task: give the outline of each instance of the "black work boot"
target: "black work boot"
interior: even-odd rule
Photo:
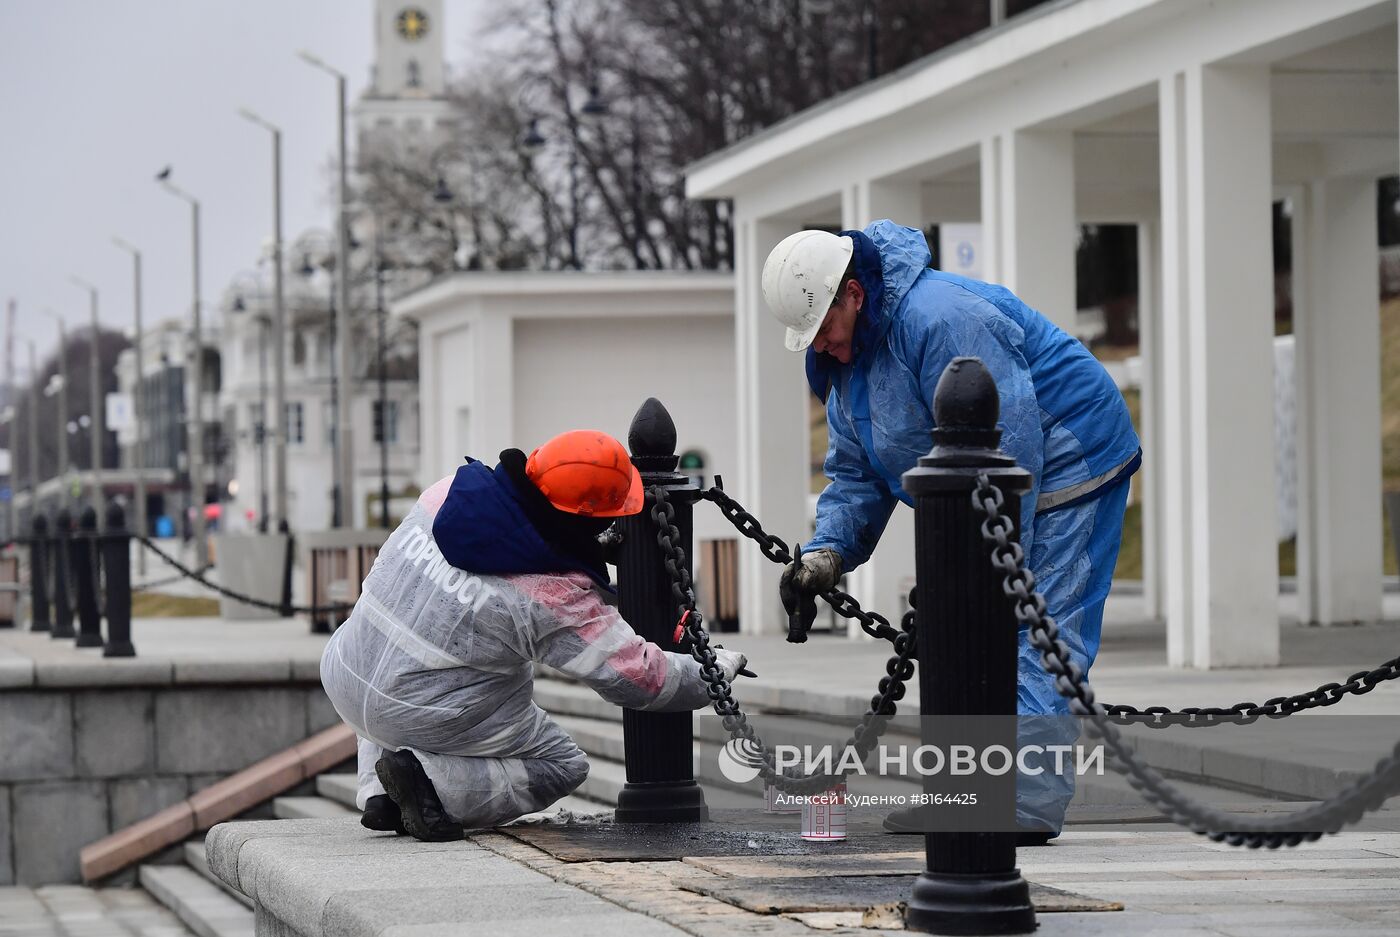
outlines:
[[[406,835],[407,831],[404,826],[400,809],[388,795],[375,795],[368,798],[361,819],[361,825],[370,830],[394,832],[399,835]]]
[[[405,831],[420,841],[438,842],[462,839],[464,827],[448,817],[431,782],[414,754],[406,749],[394,752],[387,752],[376,762],[376,772],[388,795],[399,808]]]

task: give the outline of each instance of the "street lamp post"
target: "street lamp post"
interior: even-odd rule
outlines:
[[[287,439],[285,385],[285,357],[286,335],[284,288],[281,188],[281,129],[245,107],[238,112],[246,119],[269,131],[272,136],[273,212],[274,227],[273,248],[274,290],[274,308],[272,328],[273,362],[273,473],[274,507],[278,530],[284,533],[290,530],[287,515]],[[265,528],[267,521],[267,507],[265,493],[262,508],[262,524]]]
[[[169,181],[170,170],[168,166],[155,179],[168,192],[190,205],[192,224],[192,338],[190,346],[187,386],[191,400],[191,411],[188,418],[188,464],[192,502],[194,507],[194,527],[196,546],[196,568],[202,571],[207,566],[206,522],[204,509],[205,491],[203,464],[203,350],[201,320],[200,277],[200,205],[198,200]]]
[[[56,381],[51,381],[45,392],[46,396],[57,395],[58,415],[58,463],[56,470],[59,480],[59,507],[65,506],[68,500],[67,479],[69,472],[67,400],[66,324],[63,318],[49,310],[45,310],[46,314],[57,321],[59,334],[58,372]]]
[[[35,517],[39,516],[39,471],[38,448],[38,401],[39,389],[36,385],[38,375],[36,347],[33,339],[28,339],[30,381],[29,405],[29,431],[28,435],[29,453],[30,526]]]
[[[102,471],[103,399],[99,347],[98,292],[95,286],[79,277],[70,275],[70,282],[89,293],[91,333],[89,361],[90,367],[90,434],[93,506],[99,517],[103,515],[105,510]]]
[[[380,226],[377,217],[374,224],[374,262],[376,314],[378,329],[378,371],[379,415],[381,527],[387,530],[390,526],[389,513],[388,458],[388,412],[386,362],[386,327],[387,311],[384,304],[383,277],[384,262],[381,253]],[[452,197],[440,178],[439,193],[447,193],[447,198]]]
[[[340,384],[336,356],[333,352],[329,364],[329,386],[331,417],[330,431],[332,451],[332,480],[331,501],[332,527],[341,527],[343,522],[341,491],[342,483],[340,452],[343,444],[339,416]],[[336,259],[328,253],[322,256],[321,266],[327,274],[329,287],[328,302],[328,334],[329,346],[333,351],[338,345],[338,318],[336,304],[337,283],[335,269]],[[306,252],[299,272],[309,283],[315,272],[310,253]]]
[[[297,54],[309,64],[336,78],[338,107],[338,154],[339,188],[337,228],[336,232],[338,280],[338,302],[336,328],[338,335],[335,353],[338,374],[345,386],[336,403],[336,432],[339,487],[336,512],[344,524],[353,526],[353,439],[349,390],[351,365],[350,349],[353,339],[350,315],[348,245],[348,169],[346,123],[346,76],[309,52],[302,51]]]
[[[133,280],[135,373],[133,403],[132,407],[134,428],[133,465],[135,473],[134,491],[135,509],[134,522],[136,531],[144,537],[147,533],[147,510],[144,471],[144,409],[145,405],[144,388],[144,340],[142,310],[142,260],[140,251],[132,244],[119,237],[113,237],[112,241],[119,248],[129,253],[133,260]],[[137,549],[138,574],[144,578],[146,572],[146,558],[144,549]]]

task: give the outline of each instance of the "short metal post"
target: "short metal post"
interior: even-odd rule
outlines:
[[[693,778],[693,714],[689,712],[653,713],[624,709],[623,720],[627,783],[619,794],[615,817],[618,822],[658,823],[708,821],[704,792]],[[638,515],[621,519],[622,542],[618,562],[619,611],[641,637],[671,652],[679,649],[673,638],[679,612],[650,511],[656,500],[648,493],[645,509]],[[658,400],[649,397],[635,415],[627,436],[632,460],[647,487],[666,487],[690,568],[693,506],[700,492],[685,475],[677,474],[676,431],[672,417]]]
[[[71,541],[72,571],[76,587],[79,622],[79,630],[75,642],[77,647],[100,647],[103,643],[101,632],[101,616],[98,599],[99,591],[99,568],[97,562],[97,511],[89,505],[81,512],[78,531]]]
[[[920,709],[924,744],[948,745],[929,717],[1005,717],[957,721],[951,730],[977,733],[981,744],[1000,744],[1016,751],[1018,627],[1011,605],[1002,588],[1002,576],[992,566],[971,498],[978,474],[986,474],[1005,497],[1005,513],[1019,521],[1020,495],[1030,490],[1031,476],[999,449],[997,386],[979,359],[957,357],[943,373],[934,394],[933,450],[902,478],[904,489],[915,498],[916,591],[919,626]],[[1016,866],[1015,773],[979,778],[982,805],[972,821],[996,832],[926,832],[926,870],[917,879],[906,911],[906,927],[935,934],[968,935],[1031,933],[1037,926],[1028,886]],[[946,790],[948,777],[924,777],[926,794]],[[969,808],[960,806],[946,812],[953,830]]]
[[[283,534],[285,547],[283,575],[279,615],[284,618],[289,618],[293,616],[293,606],[292,602],[293,588],[294,537],[289,528],[287,521],[283,518],[279,522],[279,531]],[[283,498],[285,491],[279,490],[279,499]]]
[[[71,589],[70,544],[73,526],[71,515],[66,507],[56,514],[54,536],[51,541],[53,574],[53,624],[50,637],[56,639],[75,638]]]
[[[104,533],[100,540],[102,567],[105,573],[106,597],[107,638],[103,651],[103,657],[134,657],[136,652],[131,640],[131,622],[132,590],[130,560],[130,548],[131,536],[125,525],[125,514],[120,504],[112,501],[107,508]]]
[[[47,571],[50,548],[50,542],[47,517],[36,512],[32,522],[32,537],[30,541],[31,619],[30,630],[36,632],[47,632],[51,630],[50,608]]]

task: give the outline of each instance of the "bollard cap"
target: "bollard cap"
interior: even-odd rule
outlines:
[[[966,491],[977,474],[984,472],[996,475],[998,486],[1008,491],[1025,491],[1030,489],[1030,474],[1016,465],[1015,460],[999,449],[1001,432],[997,427],[1000,408],[999,392],[995,381],[982,361],[974,357],[957,357],[950,362],[939,379],[933,399],[934,428],[931,433],[933,449],[902,477],[904,489],[917,497],[923,493]]]
[[[79,520],[79,526],[82,530],[89,531],[97,529],[97,516],[95,508],[89,505],[82,510]]]
[[[935,390],[933,402],[933,412],[938,429],[945,431],[963,431],[996,432],[998,438],[990,443],[994,447],[999,441],[999,433],[996,429],[1000,402],[996,384],[980,359],[973,357],[957,357],[952,360],[941,375]]]
[[[677,443],[677,433],[674,421],[665,406],[657,398],[649,397],[643,403],[632,419],[628,434],[628,444],[633,464],[645,475],[674,472],[679,460],[676,453]]]

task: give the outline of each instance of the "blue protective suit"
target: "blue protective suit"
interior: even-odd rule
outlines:
[[[853,238],[855,271],[867,296],[856,323],[850,364],[808,350],[807,373],[813,392],[826,402],[830,442],[824,468],[831,481],[818,500],[815,535],[803,550],[836,549],[848,571],[868,560],[898,499],[913,506],[899,479],[931,447],[932,399],[938,379],[954,356],[976,356],[984,362],[999,388],[1001,447],[1034,476],[1032,490],[1022,501],[1021,543],[1074,660],[1087,672],[1098,649],[1103,609],[1119,545],[1128,478],[1140,465],[1140,445],[1120,392],[1101,365],[1082,344],[1002,287],[930,269],[931,255],[922,232],[881,220],[860,231],[841,232]],[[1046,773],[1018,791],[1018,814],[1023,822],[1060,829],[1073,780]],[[1022,632],[1018,709],[1024,715],[1068,713],[1067,708]]]

